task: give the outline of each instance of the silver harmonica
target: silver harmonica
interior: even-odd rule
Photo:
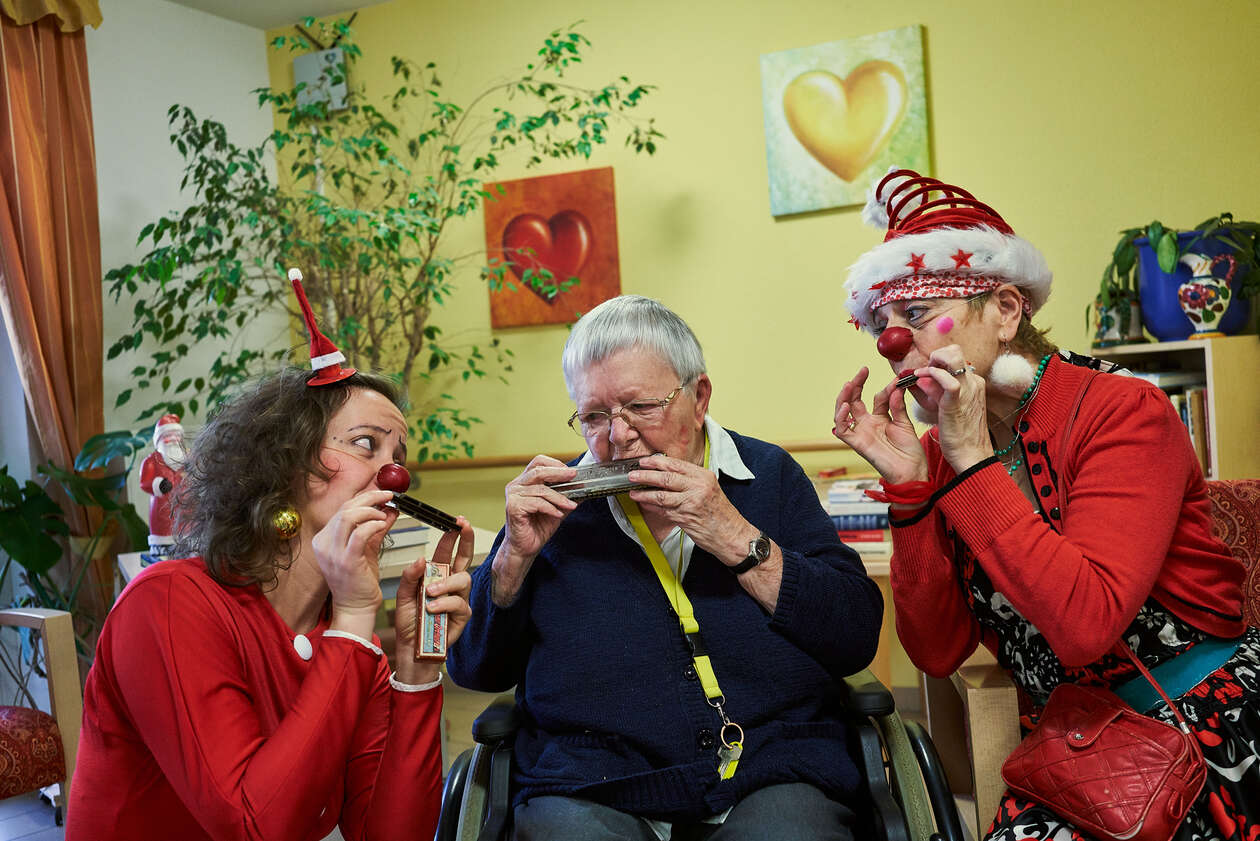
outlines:
[[[914,385],[917,381],[918,377],[912,372],[902,375],[896,382],[895,385],[898,389],[905,389]]]
[[[407,514],[421,522],[447,532],[460,530],[456,517],[407,495],[395,492],[392,501],[395,506],[402,512]]]
[[[651,487],[644,484],[631,482],[627,477],[628,472],[639,468],[639,458],[624,459],[578,466],[576,476],[571,480],[547,485],[572,500],[578,501],[618,494],[626,491]]]

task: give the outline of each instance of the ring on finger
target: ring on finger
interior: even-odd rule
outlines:
[[[957,369],[950,372],[954,377],[959,377],[964,375],[968,372],[969,368],[967,367],[961,367]]]

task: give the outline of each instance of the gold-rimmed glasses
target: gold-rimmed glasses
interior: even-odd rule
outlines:
[[[683,383],[661,399],[635,399],[619,407],[607,410],[575,411],[568,420],[568,426],[583,437],[604,435],[609,428],[614,417],[621,417],[632,426],[651,426],[660,421],[664,414],[666,408],[685,387],[687,383]]]

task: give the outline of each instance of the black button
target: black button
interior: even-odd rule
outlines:
[[[698,677],[697,672],[694,665],[688,665],[684,670],[683,675],[686,680],[696,680]]]
[[[1057,520],[1060,519],[1060,511],[1058,507],[1053,507],[1050,512],[1050,517]]]
[[[1038,442],[1028,442],[1026,446],[1027,450],[1031,453],[1035,453],[1039,452],[1040,446]]]
[[[1040,488],[1040,495],[1043,497],[1048,497],[1052,492],[1051,486],[1044,486]]]
[[[1031,466],[1031,471],[1033,475],[1039,475],[1042,471],[1042,464],[1035,464]]]
[[[1019,427],[1020,432],[1025,433],[1029,431],[1029,423],[1025,420],[1021,420]]]
[[[702,729],[697,735],[697,744],[699,749],[705,751],[712,750],[716,744],[714,732],[708,729]]]

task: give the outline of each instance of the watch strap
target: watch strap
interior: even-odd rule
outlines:
[[[763,562],[765,558],[759,557],[754,551],[750,551],[743,561],[734,566],[730,567],[733,574],[738,575],[743,574]],[[764,532],[760,532],[757,539],[750,542],[750,544],[762,539],[769,540],[768,536]]]

